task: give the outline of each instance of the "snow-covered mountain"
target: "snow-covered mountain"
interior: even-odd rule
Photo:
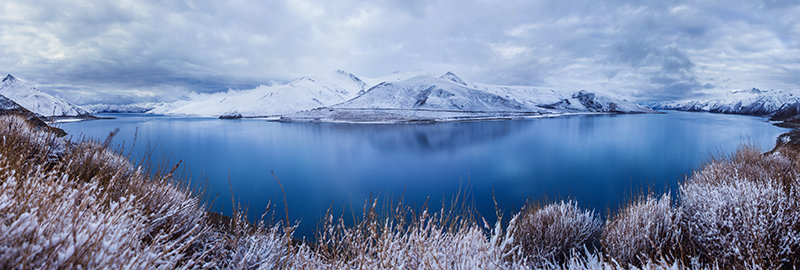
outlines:
[[[264,85],[248,90],[231,90],[224,92],[209,94],[199,94],[189,99],[161,105],[150,111],[152,113],[209,116],[215,116],[238,114],[245,116],[264,116],[279,115],[331,105],[346,101],[364,92],[368,85],[351,73],[339,70],[333,73],[317,77],[303,77],[282,85]]]
[[[99,104],[81,105],[80,107],[89,112],[94,113],[146,113],[156,108],[157,107],[162,106],[166,103],[160,102],[143,102],[145,103],[121,104]]]
[[[652,106],[656,109],[667,110],[698,111],[721,113],[756,115],[772,115],[786,105],[800,102],[800,91],[784,90],[762,90],[755,88],[745,90],[736,90],[722,95],[679,101],[663,102]]]
[[[42,92],[9,74],[0,83],[0,94],[15,102],[21,106],[39,115],[47,117],[82,117],[91,116],[88,112],[58,97]]]
[[[598,95],[584,91],[572,92],[539,89],[528,87],[503,86],[484,84],[477,85],[466,82],[451,72],[438,77],[421,75],[402,80],[390,82],[382,82],[372,87],[362,95],[343,103],[323,108],[286,115],[281,118],[285,121],[377,122],[444,121],[537,117],[568,113],[604,112],[629,113],[654,112],[650,108],[626,101]]]
[[[50,131],[58,137],[62,137],[66,135],[66,132],[58,128],[52,127],[43,121],[39,116],[10,99],[0,94],[0,116],[5,115],[15,115],[20,116],[25,118],[27,122],[35,128],[40,129],[45,129]]]
[[[526,107],[522,104],[485,91],[468,87],[464,84],[445,78],[439,78],[428,76],[419,76],[409,79],[392,83],[384,82],[372,87],[359,97],[341,104],[332,107],[337,108],[400,109],[417,109],[463,111],[525,111]]]

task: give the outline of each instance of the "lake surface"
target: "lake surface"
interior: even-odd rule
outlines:
[[[429,197],[432,210],[436,210],[444,198],[451,198],[462,188],[472,193],[475,207],[491,223],[494,218],[493,191],[498,204],[507,212],[518,210],[528,200],[548,200],[575,199],[581,207],[597,210],[600,214],[615,210],[633,196],[649,190],[655,192],[676,191],[679,181],[715,153],[730,153],[746,142],[766,151],[773,147],[777,136],[787,130],[770,125],[765,118],[705,113],[671,112],[664,114],[616,115],[590,115],[524,120],[429,124],[381,125],[315,123],[282,123],[259,120],[227,120],[127,114],[107,114],[117,119],[59,124],[74,138],[85,136],[102,140],[114,129],[121,129],[113,143],[125,144],[128,150],[137,134],[136,144],[131,153],[136,160],[143,156],[148,145],[154,145],[154,162],[182,160],[194,182],[203,185],[215,200],[208,210],[231,214],[231,196],[249,208],[249,217],[254,220],[261,215],[268,201],[272,201],[278,218],[283,216],[283,199],[279,186],[269,172],[273,170],[285,188],[290,219],[301,220],[296,236],[311,237],[321,217],[330,206],[349,215],[351,207],[359,215],[364,202],[371,197],[402,199],[409,205],[422,205]]]

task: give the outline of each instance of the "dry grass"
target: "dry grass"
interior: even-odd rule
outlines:
[[[540,207],[530,203],[518,214],[517,226],[514,231],[514,244],[520,247],[524,254],[530,258],[534,263],[541,264],[553,261],[558,262],[564,262],[569,256],[577,250],[581,250],[600,233],[602,222],[593,211],[580,210],[575,202],[562,202]]]
[[[716,158],[681,184],[675,203],[669,195],[640,197],[610,217],[605,226],[592,211],[581,210],[575,202],[561,202],[542,206],[528,205],[504,222],[500,214],[496,224],[487,224],[458,194],[448,207],[434,213],[390,202],[379,208],[377,199],[366,202],[361,217],[350,223],[328,214],[322,222],[314,243],[292,241],[292,227],[285,221],[247,224],[243,211],[238,211],[224,227],[210,223],[199,195],[172,175],[177,166],[137,167],[123,156],[107,149],[109,144],[89,141],[71,143],[44,130],[32,128],[21,118],[3,115],[0,119],[0,236],[0,269],[48,268],[91,269],[275,269],[518,269],[522,268],[575,269],[789,268],[798,266],[800,253],[800,152],[794,147],[780,147],[765,155],[752,148],[743,148],[735,154]]]
[[[607,221],[600,239],[603,249],[607,255],[621,265],[627,266],[631,265],[640,266],[651,260],[666,258],[672,258],[679,243],[680,229],[678,223],[681,213],[671,206],[671,197],[668,193],[659,199],[649,195],[631,203]]]
[[[199,196],[173,178],[172,171],[163,171],[149,176],[133,166],[128,160],[96,142],[86,141],[75,144],[56,137],[51,133],[32,127],[21,118],[14,116],[1,116],[0,121],[0,234],[0,264],[4,268],[19,269],[44,268],[175,269],[210,268],[229,265],[253,265],[251,253],[270,248],[273,242],[282,243],[280,237],[267,241],[258,238],[275,236],[271,231],[262,230],[254,233],[222,233],[208,224]],[[281,252],[269,252],[274,256]]]
[[[682,217],[680,223],[686,239],[685,245],[692,253],[708,261],[712,261],[726,267],[757,265],[773,268],[789,265],[797,266],[800,243],[800,198],[798,177],[797,156],[788,157],[778,152],[765,155],[750,147],[742,149],[727,159],[718,159],[693,175],[690,180],[680,186]]]

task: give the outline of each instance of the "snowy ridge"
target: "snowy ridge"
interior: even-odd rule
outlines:
[[[789,104],[800,102],[800,91],[794,90],[762,90],[755,88],[745,90],[740,90],[732,91],[724,95],[695,99],[659,103],[654,105],[654,109],[670,110],[693,111],[700,111],[722,113],[756,115],[772,115],[783,107]]]
[[[362,95],[343,103],[323,108],[299,112],[283,116],[281,121],[363,122],[376,123],[455,121],[527,118],[579,113],[603,112],[624,113],[645,113],[654,111],[647,107],[623,100],[597,95],[586,91],[572,92],[558,92],[554,90],[545,91],[534,88],[490,85],[486,84],[476,85],[467,83],[451,72],[441,76],[419,75],[403,80],[379,83],[368,90]]]
[[[341,103],[352,98],[365,91],[367,84],[354,75],[340,70],[333,73],[314,78],[308,77],[302,77],[283,85],[262,85],[254,89],[246,90],[231,90],[224,92],[209,94],[198,94],[186,100],[163,104],[154,108],[150,113],[208,116],[218,117],[222,115],[239,114],[246,116],[267,116],[283,114]]]
[[[400,109],[418,109],[464,111],[525,111],[526,108],[522,104],[491,93],[468,87],[464,84],[459,83],[449,79],[426,76],[418,76],[413,78],[393,83],[383,82],[371,88],[359,97],[333,107],[338,108]]]
[[[92,113],[146,113],[152,110],[157,107],[164,105],[166,103],[156,102],[143,102],[145,103],[122,104],[100,104],[80,105],[81,108]]]
[[[40,91],[34,87],[28,85],[9,74],[2,81],[0,85],[0,94],[15,102],[21,106],[39,115],[47,117],[82,117],[91,115],[88,112],[62,99]]]
[[[448,72],[440,77],[440,78],[444,79],[449,80],[462,85],[467,86],[467,83],[459,77],[453,73],[448,71]]]

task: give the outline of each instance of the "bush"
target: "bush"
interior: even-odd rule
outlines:
[[[515,245],[519,246],[524,254],[535,263],[540,263],[551,260],[562,262],[573,252],[582,250],[589,241],[599,233],[602,223],[593,211],[581,211],[575,202],[563,202],[551,204],[541,208],[534,205],[528,205],[518,214],[516,227],[513,233]]]
[[[685,245],[691,253],[711,263],[715,263],[728,267],[737,267],[757,265],[769,268],[777,268],[783,265],[797,265],[798,248],[800,244],[800,206],[797,179],[797,169],[792,161],[781,155],[773,154],[765,156],[751,149],[745,149],[738,152],[728,160],[718,160],[696,173],[680,187],[681,199],[681,219],[680,224],[688,241]]]
[[[679,213],[671,205],[671,197],[668,193],[657,199],[650,195],[632,203],[608,220],[600,239],[605,254],[623,266],[631,265],[640,266],[649,261],[653,261],[672,256],[673,250],[679,243],[678,239],[680,228],[678,227]]]

